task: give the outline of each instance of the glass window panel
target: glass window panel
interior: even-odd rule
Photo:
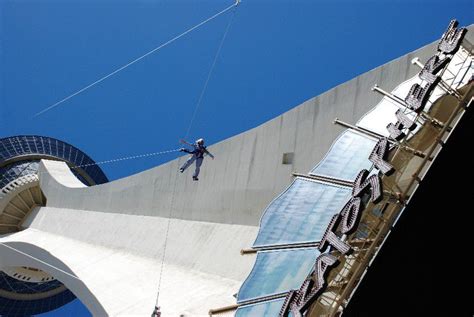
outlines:
[[[84,157],[85,158],[83,154],[81,152],[78,158],[77,165],[78,166],[82,166],[84,161]]]
[[[28,144],[32,152],[33,153],[37,153],[39,152],[37,147],[36,140],[32,137],[31,136],[28,140]]]
[[[70,145],[66,145],[65,152],[65,159],[69,162],[71,162],[71,158],[72,148]]]
[[[50,154],[51,152],[51,147],[50,140],[49,138],[45,138],[43,142],[45,151],[44,153],[46,154]]]
[[[53,140],[52,143],[53,145],[54,143],[54,151],[55,152],[51,153],[57,157],[60,157],[59,152],[59,145],[57,140]]]
[[[19,138],[17,137],[16,137],[10,140],[11,147],[14,149],[15,153],[20,154],[22,153],[21,147],[19,142]]]
[[[29,144],[27,139],[24,137],[20,139],[20,145],[22,148],[24,153],[32,153],[32,151]]]
[[[22,154],[26,151],[25,150],[22,145],[22,143],[20,137],[18,137],[14,139],[12,144],[17,152],[17,153]]]
[[[20,155],[22,153],[20,148],[16,139],[11,138],[10,140],[9,138],[10,143],[9,147],[16,155]]]
[[[314,242],[320,240],[332,216],[340,211],[351,195],[351,188],[344,187],[317,182],[300,178],[296,178],[289,188],[274,200],[267,208],[262,218],[258,235],[256,240],[254,246],[274,245],[295,243]]]
[[[5,145],[5,149],[6,149],[9,155],[10,158],[12,156],[18,153],[15,152],[15,150],[11,141],[12,140],[8,140],[8,141]]]
[[[71,162],[75,164],[76,164],[78,153],[77,149],[73,149],[71,156]]]
[[[284,299],[280,299],[276,300],[268,301],[261,303],[243,306],[238,308],[235,314],[235,317],[251,317],[260,316],[277,317],[284,303]]]
[[[59,157],[64,159],[65,157],[64,153],[65,148],[65,144],[63,143],[59,143],[58,146],[58,157]]]
[[[44,144],[45,142],[43,138],[39,137],[38,136],[37,143],[39,144],[38,147],[40,153],[42,154],[46,153],[45,145]]]
[[[0,143],[0,162],[6,160],[8,156],[8,150],[7,150],[3,141],[3,139]]]
[[[361,169],[369,169],[372,164],[368,159],[377,141],[352,130],[345,130],[333,144],[330,150],[317,166],[309,174],[326,176],[353,181]]]
[[[237,303],[265,296],[282,293],[294,289],[298,289],[313,267],[315,262],[316,257],[320,254],[317,248],[304,248],[300,249],[290,249],[274,251],[266,251],[258,252],[256,260],[252,271],[240,288],[237,299]]]

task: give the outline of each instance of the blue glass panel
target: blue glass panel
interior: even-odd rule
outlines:
[[[320,254],[317,248],[303,248],[301,249],[291,249],[272,251],[266,251],[258,252],[256,260],[252,271],[240,288],[237,299],[238,303],[252,299],[284,292],[294,289],[298,289],[309,273],[314,265],[316,257]]]
[[[70,302],[76,298],[74,294],[70,291],[66,289],[66,290],[57,294],[43,299],[29,300],[15,300],[0,296],[0,316],[11,317],[21,317],[30,316],[38,314],[47,312],[58,308]]]
[[[60,281],[56,280],[45,282],[32,282],[16,279],[7,275],[7,274],[0,270],[0,289],[20,294],[33,294],[45,292],[50,291],[59,287],[63,284]]]
[[[25,151],[22,149],[20,141],[20,137],[19,139],[18,137],[11,140],[12,149],[13,149],[15,153],[19,154],[23,154]]]
[[[38,146],[37,148],[36,143],[34,139],[35,138],[30,138],[32,137],[28,138],[28,145],[32,152],[33,153],[37,153],[39,152],[38,150]]]
[[[5,161],[8,156],[7,150],[4,143],[0,143],[0,161]]]
[[[15,155],[19,155],[22,153],[18,151],[20,150],[19,149],[17,140],[12,138],[12,139],[9,140],[9,144],[7,144],[7,147],[9,151],[9,153],[13,153]]]
[[[235,317],[253,317],[257,316],[274,317],[278,317],[281,308],[282,308],[285,299],[279,299],[277,300],[267,301],[261,303],[243,306],[238,308],[235,314]]]
[[[78,157],[78,152],[75,148],[72,152],[71,157],[71,162],[73,162],[76,166],[77,155]]]
[[[64,158],[64,151],[65,145],[63,144],[58,144],[58,157],[65,159]]]
[[[50,147],[51,151],[50,154],[56,157],[60,157],[57,154],[58,149],[57,148],[57,144],[56,140],[52,139],[50,141]]]
[[[267,208],[261,221],[259,233],[253,246],[277,245],[294,243],[313,242],[320,240],[332,216],[340,211],[351,195],[351,189],[349,188],[297,178],[290,187],[272,202]]]
[[[368,159],[368,158],[376,143],[374,139],[369,138],[357,132],[350,130],[345,130],[333,144],[330,150],[317,166],[313,168],[310,174],[320,175],[353,181],[361,169],[369,169],[372,164]]]
[[[43,145],[44,145],[45,154],[49,154],[53,153],[51,151],[50,139],[49,138],[45,138],[47,139],[44,139]]]
[[[37,150],[37,153],[42,154],[46,153],[45,152],[45,151],[42,138],[36,137],[34,137],[35,142]]]
[[[41,299],[13,299],[0,295],[0,316],[29,316],[40,313],[49,311],[62,306],[75,299],[75,297],[73,293],[66,289],[54,295],[46,296]],[[25,295],[28,294],[43,294],[49,291],[52,291],[62,286],[62,283],[56,280],[38,283],[19,280],[11,277],[0,271],[0,290],[7,294],[9,293]]]
[[[81,153],[79,153],[77,158],[76,159],[76,166],[82,166],[83,164],[84,159],[84,155]]]
[[[17,141],[18,146],[22,151],[24,153],[31,153],[31,150],[30,152],[29,147],[25,139],[23,138],[18,138]]]
[[[66,146],[65,144],[64,156],[65,160],[69,161],[70,163],[71,161],[71,156],[72,148],[68,143]]]

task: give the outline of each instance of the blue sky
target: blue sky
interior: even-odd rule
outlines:
[[[54,137],[70,143],[87,153],[96,161],[100,161],[179,148],[178,140],[185,136],[200,94],[227,24],[233,13],[228,12],[159,51],[38,117],[34,114],[95,81],[232,4],[232,0],[187,1],[75,0],[64,1],[54,0],[0,0],[0,137],[23,134],[36,134]],[[397,0],[391,1],[243,0],[237,10],[190,131],[189,140],[204,137],[209,145],[256,126],[341,83],[439,38],[452,18],[457,18],[463,26],[474,23],[474,0],[433,1]],[[101,165],[111,180],[136,173],[174,159],[177,153]],[[87,311],[77,302],[45,316],[82,316]]]

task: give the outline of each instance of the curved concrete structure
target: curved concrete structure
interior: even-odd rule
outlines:
[[[0,242],[34,241],[36,246],[48,251],[55,258],[61,259],[69,269],[83,284],[79,285],[73,277],[63,274],[61,281],[86,305],[94,316],[104,316],[102,308],[110,315],[149,315],[154,308],[168,222],[167,218],[52,207],[36,208],[25,225],[28,229],[1,239]],[[209,308],[228,305],[236,300],[232,295],[236,293],[253,262],[253,257],[241,257],[239,251],[251,244],[258,227],[174,219],[170,224],[167,246],[166,263],[163,269],[160,302],[164,315],[175,316],[182,314],[189,316],[206,315]],[[41,186],[46,196],[57,191],[65,191],[65,198],[77,197],[77,192],[86,189],[75,187],[77,182],[65,163],[43,160],[40,166]],[[62,275],[53,268],[44,266],[40,268],[54,276]],[[80,296],[89,292],[97,296],[97,302],[89,296]]]
[[[78,279],[46,265],[36,265],[62,281],[89,309],[96,316],[108,315],[149,316],[154,308],[161,270],[160,304],[164,316],[206,316],[209,309],[234,304],[234,295],[250,271],[255,260],[255,256],[240,256],[240,250],[250,246],[255,240],[261,215],[266,206],[292,182],[292,172],[307,173],[322,159],[342,129],[333,124],[335,117],[353,124],[380,101],[381,97],[370,90],[376,84],[389,91],[420,71],[410,62],[415,56],[426,62],[436,48],[434,43],[375,69],[310,100],[263,125],[211,146],[210,151],[217,157],[213,161],[205,160],[199,182],[193,182],[188,171],[182,175],[177,170],[187,157],[182,157],[163,165],[117,181],[91,187],[80,187],[65,163],[42,160],[40,166],[40,186],[47,200],[46,206],[37,208],[27,219],[24,231],[0,237],[0,243],[26,242],[15,246],[21,251],[28,252],[28,242],[51,254],[51,259],[60,259],[64,268]],[[0,261],[0,268],[12,264]],[[474,43],[471,31],[466,38]],[[8,252],[5,247],[0,244],[0,252]],[[165,264],[160,265],[165,251]]]
[[[25,228],[25,222],[33,210],[40,206],[45,206],[46,199],[40,187],[38,170],[41,159],[48,159],[66,162],[72,173],[67,174],[68,178],[64,179],[69,187],[85,187],[89,185],[99,184],[109,181],[100,167],[86,154],[69,144],[53,138],[34,135],[24,135],[0,138],[0,235],[6,235],[21,231]],[[26,264],[15,266],[10,262],[10,266],[0,266],[0,315],[13,317],[18,316],[34,315],[58,308],[75,299],[74,294],[61,283],[58,279],[37,267],[31,267]],[[34,239],[29,241],[34,244]]]
[[[75,247],[74,242],[72,244],[57,237],[53,237],[49,239],[47,234],[43,233],[39,236],[35,234],[33,229],[28,229],[11,237],[2,239],[2,256],[0,259],[0,267],[18,267],[23,266],[34,267],[54,275],[55,278],[63,283],[70,290],[87,303],[91,310],[102,316],[106,315],[105,311],[92,293],[88,289],[84,282],[76,278],[73,278],[74,274],[72,270],[60,260],[60,257],[54,256],[59,253],[46,251],[56,247],[62,243],[67,252],[61,256],[66,258],[70,251],[70,247]],[[47,246],[47,250],[41,247],[44,243]],[[53,265],[57,269],[51,269]],[[31,300],[31,298],[25,298],[25,300]],[[44,260],[43,264],[40,260]]]

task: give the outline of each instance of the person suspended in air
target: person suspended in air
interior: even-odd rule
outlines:
[[[200,138],[193,144],[186,141],[182,139],[180,142],[190,146],[194,148],[191,150],[185,148],[181,148],[180,151],[187,153],[192,154],[179,170],[182,174],[194,161],[196,162],[195,169],[194,173],[192,177],[194,181],[198,181],[198,177],[203,160],[205,155],[207,155],[214,159],[214,156],[208,151],[204,145],[204,139]]]

